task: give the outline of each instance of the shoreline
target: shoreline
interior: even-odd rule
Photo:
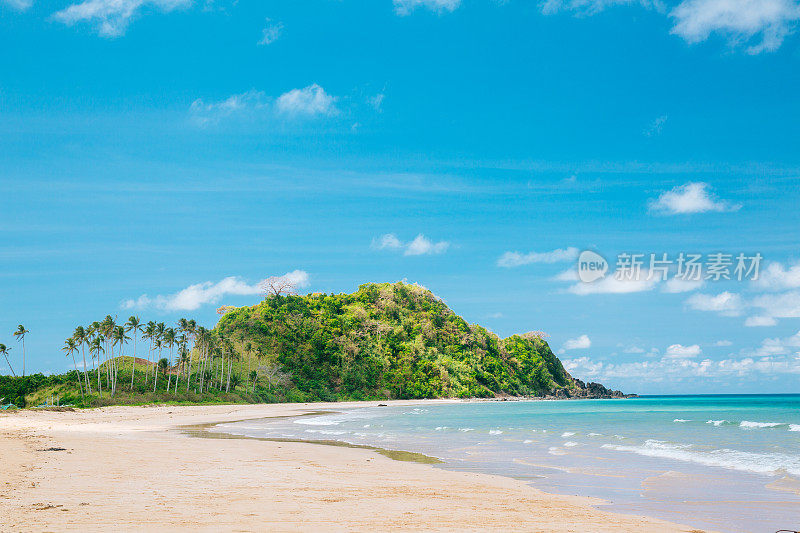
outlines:
[[[614,513],[596,508],[605,502],[593,498],[550,494],[510,477],[430,468],[429,464],[399,461],[374,450],[314,442],[276,441],[267,439],[212,437],[191,436],[191,429],[235,421],[309,414],[323,410],[375,406],[374,402],[205,406],[109,407],[82,411],[22,411],[0,414],[0,453],[4,459],[0,472],[6,481],[0,492],[0,512],[9,531],[100,530],[114,525],[134,530],[226,529],[255,530],[264,528],[291,531],[314,529],[351,530],[399,528],[406,530],[488,530],[533,529],[540,531],[697,531],[692,528],[652,518]],[[388,401],[391,405],[428,405],[449,400]]]

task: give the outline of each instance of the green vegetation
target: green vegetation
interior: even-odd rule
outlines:
[[[543,395],[559,388],[571,388],[573,384],[560,362],[539,334],[516,335],[503,339],[479,326],[468,324],[428,290],[416,285],[400,283],[363,284],[355,294],[292,296],[273,295],[255,306],[232,309],[222,317],[215,330],[218,336],[238,342],[248,342],[271,364],[287,375],[288,397],[306,400],[324,400],[456,397],[490,397],[498,394],[519,395]]]
[[[52,401],[80,406],[166,402],[206,403],[227,402],[325,401],[408,398],[571,395],[584,389],[583,383],[572,379],[539,333],[516,335],[503,339],[481,327],[467,323],[427,289],[406,283],[369,283],[352,294],[294,296],[277,289],[254,307],[220,307],[221,318],[214,331],[197,326],[193,320],[181,319],[174,328],[155,322],[143,323],[131,316],[125,324],[117,324],[111,315],[86,327],[78,326],[62,348],[74,370],[57,376],[0,377],[0,397],[19,406],[33,406]]]

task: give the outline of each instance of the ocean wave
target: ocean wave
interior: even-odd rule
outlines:
[[[709,451],[696,451],[692,445],[669,443],[652,439],[646,441],[644,445],[636,446],[605,444],[601,447],[618,451],[629,452],[648,457],[671,459],[713,467],[719,467],[753,473],[769,475],[778,475],[784,473],[792,475],[800,475],[800,457],[791,455],[777,453],[767,454],[754,453],[728,449],[717,449]]]
[[[551,447],[548,449],[548,453],[552,455],[565,455],[565,452],[561,449],[557,447]]]
[[[574,441],[567,441],[563,443],[563,446],[568,447],[574,447],[579,445],[579,443]]]
[[[561,434],[561,437],[564,438],[569,437],[575,435],[575,432],[565,432]]]
[[[527,439],[523,441],[523,444],[529,444],[533,442],[533,440]]]
[[[788,425],[788,423],[778,422],[759,422],[747,421],[743,421],[738,425],[742,428],[748,429],[759,428],[771,428]]]
[[[470,428],[469,427],[465,428],[459,428],[458,430],[461,432],[467,432],[474,431],[474,428]]]
[[[589,435],[587,436],[602,436],[602,434],[601,433],[592,432],[587,434]]]
[[[691,420],[675,418],[673,422],[680,423],[690,422]]]
[[[498,435],[503,433],[503,431],[501,430],[489,430],[489,434],[492,435]]]
[[[794,432],[800,432],[800,424],[790,424],[788,430]]]
[[[327,435],[342,435],[347,434],[350,432],[346,431],[322,430],[312,429],[307,429],[306,428],[305,433],[311,433]]]
[[[715,426],[720,426],[728,421],[724,420],[709,420],[705,423],[708,424],[712,424]]]

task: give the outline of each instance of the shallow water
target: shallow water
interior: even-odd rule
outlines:
[[[696,527],[732,532],[800,529],[800,395],[668,396],[618,400],[475,402],[402,407],[374,407],[344,410],[317,416],[239,422],[217,426],[214,430],[256,437],[339,441],[421,453],[442,459],[440,467],[506,475],[522,479],[545,491],[599,497],[609,502],[609,510],[654,516]]]

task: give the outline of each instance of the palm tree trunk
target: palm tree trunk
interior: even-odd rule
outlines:
[[[136,358],[136,335],[137,331],[138,330],[134,329],[134,351],[132,359],[132,370],[131,383],[130,390],[132,391],[133,389],[135,372]]]
[[[22,336],[23,357],[23,372],[22,376],[25,377],[26,373],[26,353],[25,349],[24,336]]]
[[[85,354],[85,343],[81,343],[81,347],[83,362],[83,366],[84,376],[86,384],[86,389],[88,394],[91,394],[90,380],[89,380],[87,372]]]

